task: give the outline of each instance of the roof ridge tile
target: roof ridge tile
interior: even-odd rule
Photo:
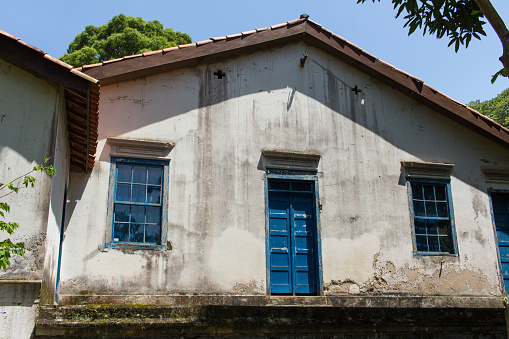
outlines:
[[[162,50],[164,55],[165,52],[166,53],[176,50],[180,49],[179,48],[178,46],[176,46],[172,47],[166,48]]]
[[[291,20],[287,22],[287,25],[293,25],[298,24],[304,21],[306,21],[306,19],[300,18],[298,19]]]
[[[178,45],[179,49],[182,49],[191,47],[195,47],[196,45],[196,43],[188,43],[190,44],[186,44]]]
[[[64,67],[70,70],[73,69],[73,66],[66,63],[46,53],[45,55],[44,53],[44,58],[45,58]]]
[[[115,58],[117,59],[113,59],[107,60],[102,62],[103,65],[113,63],[115,63],[123,60],[123,58]]]
[[[157,54],[161,54],[164,52],[161,50],[155,50],[157,51],[153,51],[145,52],[141,55],[145,56],[143,57]]]
[[[16,41],[18,42],[18,43],[27,47],[37,52],[42,55],[47,54],[47,53],[42,50],[31,45],[20,39]]]
[[[228,35],[225,37],[228,39],[232,39],[237,38],[242,36],[242,33],[238,33],[234,34]]]
[[[126,60],[124,59],[138,58],[142,56],[142,54],[135,54],[131,55],[128,55],[121,58],[123,59]]]
[[[205,45],[211,43],[212,43],[214,42],[210,39],[206,39],[208,40],[204,40],[197,42],[196,41],[196,45],[197,47]]]
[[[18,40],[17,41],[21,40],[21,39],[9,33],[2,30],[0,30],[0,34],[1,34],[14,40]]]
[[[255,34],[257,32],[256,29],[254,30],[247,31],[240,33],[244,36],[251,35],[251,34]]]
[[[275,25],[270,26],[271,30],[279,29],[280,28],[285,27],[287,26],[287,22],[283,23]]]

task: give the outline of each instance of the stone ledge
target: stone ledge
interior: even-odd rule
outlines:
[[[503,296],[494,297],[490,296],[430,296],[388,295],[353,296],[349,295],[341,296],[289,296],[243,295],[71,295],[59,295],[59,305],[68,305],[107,304],[115,305],[126,304],[167,305],[179,306],[202,305],[245,306],[311,306],[334,307],[357,307],[420,308],[495,308],[504,309]]]
[[[71,306],[41,307],[36,326],[36,338],[61,337],[98,337],[104,338],[117,337],[172,337],[195,336],[204,337],[227,336],[240,336],[244,337],[259,336],[316,337],[344,335],[353,336],[357,335],[377,337],[381,335],[422,335],[429,339],[429,335],[472,337],[483,335],[492,338],[505,337],[505,309],[423,308],[358,308],[307,306],[300,307],[290,306],[230,306],[208,305],[173,306],[138,305],[89,305],[87,306]]]
[[[40,295],[41,285],[41,280],[0,280],[0,305],[7,306],[12,305],[10,306],[18,305],[27,306],[31,306],[38,301]]]

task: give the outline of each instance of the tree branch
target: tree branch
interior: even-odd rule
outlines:
[[[503,55],[499,58],[503,65],[508,75],[509,75],[509,32],[505,25],[504,21],[502,19],[489,0],[474,0],[481,10],[486,18],[494,29],[497,34],[498,35],[503,47]]]

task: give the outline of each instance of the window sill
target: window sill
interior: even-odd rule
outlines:
[[[167,250],[167,245],[144,244],[128,243],[106,243],[104,248],[111,249],[120,249],[141,250],[161,250],[159,251]]]
[[[414,256],[422,257],[427,256],[435,256],[452,257],[458,257],[458,254],[450,253],[431,252],[414,252]]]

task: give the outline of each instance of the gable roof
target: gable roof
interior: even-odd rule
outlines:
[[[227,56],[260,50],[261,47],[275,46],[296,41],[304,41],[328,52],[377,79],[391,86],[453,120],[509,148],[509,130],[487,117],[438,91],[421,80],[379,59],[357,46],[318,24],[308,19],[308,15],[302,15],[301,18],[277,25],[253,30],[231,35],[213,38],[198,42],[135,55],[126,56],[122,58],[91,65],[86,65],[78,69],[100,80],[102,85],[106,85],[166,71],[182,67],[197,65],[205,61],[210,62]]]
[[[34,47],[12,35],[0,30],[0,58],[5,60],[37,76],[51,81],[63,87],[65,100],[67,128],[70,151],[70,160],[72,164],[85,171],[93,168],[98,138],[97,130],[98,126],[99,84],[98,80],[75,69],[70,65],[63,62]]]

